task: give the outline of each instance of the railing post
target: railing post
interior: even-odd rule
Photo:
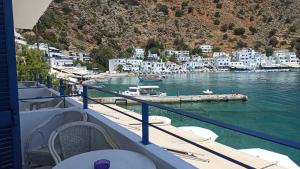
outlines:
[[[50,88],[51,88],[52,84],[51,86],[51,79],[49,75],[47,77],[47,87]]]
[[[144,145],[148,145],[149,143],[149,128],[148,124],[149,120],[149,105],[145,103],[142,103],[142,142]]]
[[[64,85],[63,87],[64,83],[63,85],[63,79],[60,79],[59,84],[59,88],[60,96],[63,96],[64,94]]]
[[[42,84],[43,82],[43,77],[41,72],[39,78],[39,83]]]
[[[37,75],[35,71],[34,74],[34,81],[37,81]]]
[[[88,90],[87,86],[83,86],[83,91],[82,95],[83,99],[83,109],[88,109]]]

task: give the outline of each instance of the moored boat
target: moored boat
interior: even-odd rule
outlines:
[[[168,94],[161,92],[160,92],[155,89],[159,89],[159,86],[137,86],[135,87],[129,87],[129,90],[123,92],[120,94],[131,96],[165,96]]]
[[[137,77],[139,78],[140,82],[158,82],[162,81],[162,77],[158,75],[145,75]]]
[[[206,95],[212,95],[213,93],[214,92],[208,89],[206,91],[205,89],[202,93]]]

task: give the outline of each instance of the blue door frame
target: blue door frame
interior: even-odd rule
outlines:
[[[18,103],[18,95],[16,69],[16,56],[15,51],[14,32],[13,15],[12,4],[12,0],[1,0],[0,3],[0,168],[7,169],[13,168],[16,169],[22,169],[21,152],[20,129],[20,125]]]

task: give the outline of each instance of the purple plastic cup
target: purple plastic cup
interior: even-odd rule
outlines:
[[[105,159],[100,159],[102,160],[98,160],[94,162],[94,169],[109,169],[110,167],[110,161]]]

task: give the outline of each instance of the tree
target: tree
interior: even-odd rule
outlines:
[[[228,34],[224,34],[223,36],[223,40],[227,40],[228,38]]]
[[[159,10],[160,11],[164,13],[166,15],[168,15],[169,11],[168,10],[168,6],[166,5],[160,5]]]
[[[264,44],[260,41],[256,41],[254,47],[255,50],[257,50]]]
[[[124,65],[120,64],[118,65],[116,70],[120,72],[123,72],[123,66]]]
[[[192,13],[194,9],[192,6],[189,6],[188,9],[188,13]]]
[[[237,48],[243,48],[247,47],[247,43],[240,40],[237,42]]]
[[[289,27],[289,32],[296,32],[297,30],[297,26],[295,25],[293,25]]]
[[[34,75],[34,73],[41,73],[45,78],[47,74],[48,74],[50,66],[49,67],[48,61],[44,59],[42,52],[36,49],[30,49],[26,46],[18,45],[16,47],[17,50],[16,55],[17,71],[19,78],[18,80],[33,80],[28,78],[35,76]]]
[[[273,55],[273,48],[272,47],[268,47],[265,49],[266,53],[267,58],[268,57]]]
[[[214,19],[214,24],[217,25],[221,24],[220,23],[220,22],[217,18],[215,21]]]
[[[160,51],[164,49],[163,44],[158,41],[154,39],[150,39],[147,41],[146,48],[145,48],[147,53],[149,50],[151,53],[160,54]]]
[[[189,52],[193,55],[201,55],[202,53],[202,49],[200,48],[196,48],[198,47],[194,48]]]
[[[188,1],[183,1],[181,4],[182,9],[183,9],[188,6]]]
[[[285,41],[281,41],[280,44],[280,46],[283,46],[287,44],[287,42]]]
[[[249,30],[252,34],[253,36],[256,32],[257,34],[257,29],[255,27],[251,26],[250,25]]]
[[[232,29],[236,26],[235,25],[234,23],[229,23],[228,28],[230,30],[234,30]]]
[[[219,47],[213,47],[212,51],[215,52],[220,52],[221,50],[221,48]]]
[[[178,17],[182,17],[183,15],[183,11],[179,9],[177,9],[175,13],[175,16]]]
[[[169,59],[170,63],[171,62],[177,63],[178,62],[176,57],[174,56],[176,55],[172,55]]]
[[[221,9],[222,7],[222,3],[217,3],[216,6],[216,8]]]
[[[272,29],[269,33],[269,37],[270,37],[274,36],[277,32],[277,29],[273,28],[275,29]]]
[[[218,11],[217,12],[216,11],[214,15],[217,19],[218,18],[221,16],[219,11]]]
[[[269,42],[270,45],[274,47],[276,47],[279,42],[276,37],[272,37]]]
[[[106,47],[102,46],[102,47],[95,48],[91,50],[90,55],[90,56],[92,59],[93,64],[97,66],[99,69],[104,71],[108,69],[108,65],[109,59],[111,59],[113,58],[113,54],[111,48]]]
[[[237,35],[243,35],[245,33],[245,29],[243,27],[239,27],[239,28],[234,29],[234,34]]]

